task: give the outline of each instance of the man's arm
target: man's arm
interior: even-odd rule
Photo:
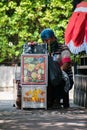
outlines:
[[[63,50],[61,53],[62,64],[61,69],[65,71],[66,71],[71,67],[71,63],[70,52],[69,50]]]

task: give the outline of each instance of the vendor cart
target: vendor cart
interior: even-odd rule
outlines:
[[[39,53],[40,54],[32,53],[33,54],[25,53],[27,54],[22,54],[21,57],[21,95],[22,93],[21,102],[21,107],[22,109],[35,108],[43,108],[47,109],[47,94],[48,78],[48,54],[46,53],[41,54]]]

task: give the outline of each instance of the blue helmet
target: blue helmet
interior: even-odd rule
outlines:
[[[51,28],[48,28],[44,29],[41,33],[41,39],[43,40],[53,37],[55,37],[53,30],[49,29]]]

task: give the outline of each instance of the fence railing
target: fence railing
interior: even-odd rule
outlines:
[[[87,75],[75,75],[75,79],[74,88],[74,103],[80,106],[87,107]]]

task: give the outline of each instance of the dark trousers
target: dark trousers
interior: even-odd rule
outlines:
[[[60,99],[63,99],[63,104],[64,108],[70,107],[69,106],[69,92],[66,93],[64,90],[64,87],[65,83],[63,80],[60,85],[56,86],[52,86],[51,84],[48,85],[47,90],[47,105],[48,107],[52,107],[54,103],[54,102],[57,98],[57,103],[59,106],[60,102]]]

